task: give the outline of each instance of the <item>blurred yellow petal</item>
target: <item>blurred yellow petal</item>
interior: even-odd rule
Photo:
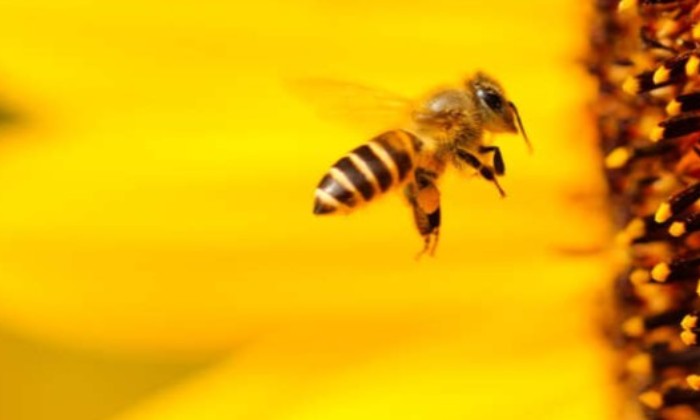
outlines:
[[[552,1],[490,3],[438,0],[426,4],[391,1],[315,2],[121,2],[108,7],[76,0],[62,3],[33,0],[6,5],[0,18],[0,74],[31,115],[29,128],[11,132],[0,151],[0,233],[0,320],[20,334],[66,346],[168,358],[197,358],[233,348],[230,363],[136,406],[124,418],[407,418],[603,418],[610,407],[605,357],[597,341],[591,305],[609,270],[598,251],[606,246],[607,226],[599,211],[601,190],[592,135],[581,109],[591,90],[576,61],[587,35],[579,7]],[[286,87],[289,79],[320,76],[377,86],[411,96],[480,68],[496,75],[517,103],[536,150],[532,157],[516,136],[499,136],[508,166],[505,201],[483,180],[448,175],[443,183],[444,227],[437,259],[411,260],[421,245],[405,207],[396,196],[387,197],[351,217],[319,219],[311,215],[313,187],[331,162],[366,138],[320,119]]]
[[[110,418],[132,404],[151,395],[157,389],[169,387],[210,368],[219,359],[195,362],[184,362],[169,360],[162,357],[142,357],[104,352],[85,351],[56,346],[0,331],[0,418],[16,420],[60,419],[85,420],[100,418]]]
[[[562,309],[562,322],[569,327],[543,332],[549,324],[524,326],[506,316],[478,323],[458,311],[438,317],[406,316],[392,322],[363,323],[360,330],[357,321],[331,323],[321,330],[302,328],[268,340],[235,355],[230,361],[216,370],[163,393],[152,400],[127,412],[120,420],[218,419],[223,418],[250,419],[422,419],[429,418],[452,419],[475,418],[506,419],[519,418],[596,419],[611,418],[612,396],[593,390],[610,389],[610,379],[601,366],[600,349],[591,336],[590,326],[581,326]],[[486,327],[486,322],[503,323],[503,330],[498,334],[474,330]],[[489,335],[490,341],[474,340]],[[588,345],[580,345],[585,338]]]

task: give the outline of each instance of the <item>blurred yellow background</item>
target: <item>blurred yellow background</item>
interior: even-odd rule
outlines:
[[[609,276],[598,249],[608,234],[596,198],[602,193],[593,135],[584,107],[593,90],[580,68],[587,37],[585,8],[553,0],[484,2],[448,0],[406,2],[394,0],[217,2],[0,0],[0,104],[9,116],[0,127],[0,419],[414,419],[517,418],[600,419],[609,414],[607,361],[596,326],[595,296]],[[509,196],[503,201],[491,185],[479,179],[449,175],[443,181],[443,230],[436,259],[412,260],[421,245],[408,210],[394,194],[348,217],[317,218],[311,214],[313,191],[320,177],[339,156],[374,135],[320,118],[311,105],[290,92],[288,81],[315,76],[356,82],[415,97],[436,85],[452,82],[480,68],[497,77],[518,106],[536,151],[530,157],[521,139],[508,135],[498,137],[509,171],[502,183]]]

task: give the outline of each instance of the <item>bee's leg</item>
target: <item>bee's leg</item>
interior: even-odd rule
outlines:
[[[456,153],[457,157],[462,161],[477,170],[482,177],[489,181],[493,182],[500,193],[501,197],[505,197],[506,196],[505,192],[500,185],[496,177],[495,170],[492,168],[483,164],[477,157],[470,153],[462,149],[458,149]],[[502,158],[501,161],[502,164]]]
[[[479,146],[479,152],[483,154],[490,153],[488,152],[493,152],[493,164],[494,170],[496,175],[501,176],[505,174],[505,166],[501,151],[499,147],[495,146]]]
[[[433,256],[437,245],[439,236],[440,216],[440,194],[435,182],[437,175],[433,172],[421,168],[417,168],[414,173],[415,181],[408,184],[405,191],[413,210],[415,223],[418,230],[424,240],[424,247],[417,257],[427,253]]]

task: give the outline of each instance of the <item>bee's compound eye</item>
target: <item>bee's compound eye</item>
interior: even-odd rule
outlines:
[[[478,95],[486,104],[490,108],[494,110],[500,110],[503,106],[504,102],[502,96],[496,92],[489,90],[483,89],[478,91]]]

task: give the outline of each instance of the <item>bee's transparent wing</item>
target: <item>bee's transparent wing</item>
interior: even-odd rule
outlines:
[[[339,81],[328,79],[300,79],[288,83],[292,92],[311,106],[321,118],[343,124],[347,127],[362,131],[367,135],[390,129],[405,126],[410,120],[415,101],[390,92],[360,84]]]

